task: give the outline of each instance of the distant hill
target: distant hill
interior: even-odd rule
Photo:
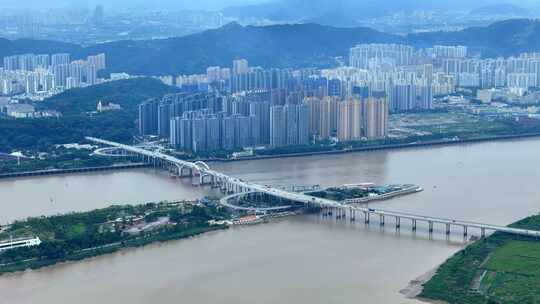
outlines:
[[[419,45],[426,46],[438,44],[449,45],[465,45],[475,50],[481,51],[483,56],[488,57],[506,56],[515,55],[524,52],[536,52],[540,51],[540,22],[535,20],[525,19],[515,19],[495,23],[486,27],[474,27],[455,32],[437,32],[417,34],[412,34],[407,37],[408,42],[414,45]]]
[[[243,26],[233,23],[220,28],[184,37],[161,40],[143,41],[123,41],[91,47],[85,50],[88,53],[106,52],[110,61],[110,69],[116,71],[125,71],[138,74],[166,74],[199,73],[205,71],[206,67],[215,65],[230,66],[233,59],[242,58],[248,59],[251,64],[267,67],[281,67],[328,66],[334,63],[332,57],[346,54],[348,48],[357,43],[388,42],[401,42],[402,38],[367,28],[355,28],[347,29],[311,24],[279,25],[259,27],[253,26]]]
[[[16,54],[69,52],[76,59],[103,52],[107,54],[108,72],[125,72],[144,75],[185,74],[205,72],[206,67],[214,65],[230,66],[233,59],[246,58],[254,65],[273,67],[329,66],[334,63],[332,57],[344,55],[351,46],[358,43],[387,42],[401,42],[402,38],[363,27],[345,29],[319,25],[314,23],[289,25],[279,25],[259,27],[253,26],[241,26],[234,22],[221,28],[183,37],[156,40],[138,41],[120,41],[84,47],[71,44],[37,40],[0,40],[0,57]]]
[[[507,4],[500,4],[485,6],[479,8],[471,11],[469,15],[483,15],[487,16],[492,15],[497,15],[520,16],[530,16],[531,12],[523,8],[516,5],[505,3]]]
[[[420,47],[428,47],[436,44],[451,45],[466,45],[489,57],[514,55],[527,51],[540,51],[540,21],[524,19],[515,19],[495,23],[486,27],[474,27],[455,32],[439,32],[412,34],[405,37],[380,32],[364,27],[341,28],[311,23],[302,24],[263,26],[242,26],[235,23],[229,24],[221,28],[183,37],[158,40],[134,41],[120,41],[84,47],[70,44],[42,41],[19,40],[15,41],[0,40],[0,56],[29,52],[72,52],[74,58],[82,58],[88,55],[103,52],[107,54],[108,72],[127,72],[133,74],[154,75],[203,73],[208,65],[231,66],[232,59],[247,58],[251,64],[266,67],[326,67],[334,65],[336,56],[346,56],[350,47],[360,43],[405,43]]]
[[[50,151],[56,144],[77,143],[85,142],[84,136],[104,137],[119,142],[128,143],[132,140],[132,136],[136,134],[137,105],[148,98],[161,97],[165,94],[178,91],[174,88],[166,85],[150,77],[110,82],[90,87],[69,90],[45,100],[39,104],[42,108],[58,110],[64,115],[57,119],[48,118],[26,119],[0,119],[0,151],[4,152],[19,151]],[[97,115],[87,115],[86,112],[95,111],[99,100],[112,101],[121,105],[124,110],[107,112]]]
[[[100,100],[120,104],[125,111],[132,112],[136,110],[139,103],[149,98],[160,97],[168,93],[178,92],[176,88],[165,85],[161,81],[151,78],[135,78],[137,79],[122,80],[105,83],[89,87],[68,90],[45,100],[39,106],[58,111],[65,115],[75,115],[96,110],[96,105]]]
[[[297,22],[303,20],[317,20],[321,18],[326,20],[325,24],[336,26],[341,26],[344,20],[340,18],[335,19],[327,18],[325,16],[343,16],[345,20],[353,20],[386,16],[400,12],[409,12],[421,10],[467,10],[501,4],[505,2],[524,6],[528,5],[535,4],[534,0],[476,0],[472,1],[468,0],[392,0],[388,1],[374,0],[276,0],[261,4],[230,7],[222,10],[223,15],[240,18],[262,18],[277,21],[282,21]]]
[[[82,52],[82,47],[78,45],[74,44],[67,43],[54,41],[40,40],[23,39],[15,40],[8,40],[0,37],[0,58],[11,55],[16,54],[34,53],[37,54],[47,54],[63,52],[68,52],[73,54]]]

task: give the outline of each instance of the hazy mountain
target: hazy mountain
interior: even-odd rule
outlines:
[[[16,41],[0,40],[0,57],[7,55],[33,52],[38,53],[71,52],[75,58],[82,58],[88,55],[106,52],[109,71],[149,75],[201,73],[210,65],[230,66],[233,59],[242,58],[248,59],[251,65],[259,65],[265,67],[325,67],[335,65],[335,56],[346,56],[350,47],[360,43],[405,43],[420,47],[429,47],[436,44],[451,45],[466,45],[475,50],[481,51],[484,56],[507,56],[532,51],[540,51],[540,21],[524,19],[516,19],[495,23],[486,27],[475,27],[456,32],[440,32],[412,34],[405,37],[382,33],[365,27],[341,28],[312,24],[279,25],[259,27],[230,24],[221,28],[183,37],[158,40],[136,41],[121,41],[91,46],[86,48],[71,44],[46,41],[16,40]]]
[[[121,41],[85,48],[85,53],[107,52],[110,64],[112,70],[144,74],[169,74],[192,73],[205,71],[206,67],[214,65],[229,66],[234,58],[246,58],[254,65],[273,67],[328,66],[334,63],[333,57],[346,54],[348,48],[352,45],[359,43],[386,42],[403,42],[402,38],[378,32],[368,28],[337,28],[315,24],[279,25],[262,27],[248,26],[243,27],[237,24],[230,24],[222,28],[184,37],[149,41]]]
[[[470,12],[471,15],[499,15],[530,16],[531,12],[526,9],[516,5],[506,3],[502,4],[492,5],[481,7]]]
[[[258,5],[240,6],[229,7],[223,10],[224,15],[241,18],[247,18],[251,17],[285,21],[317,20],[319,18],[325,18],[325,23],[336,25],[342,24],[342,19],[338,18],[328,19],[334,16],[344,18],[348,20],[355,20],[386,15],[401,11],[426,10],[461,10],[474,9],[502,4],[518,4],[523,6],[534,5],[539,5],[534,0],[477,0],[473,1],[463,0],[394,0],[390,1],[370,0],[282,0],[280,1]]]
[[[40,53],[47,54],[59,52],[79,53],[82,49],[80,46],[73,44],[61,42],[42,40],[23,39],[15,40],[9,40],[0,38],[0,58],[6,56],[15,54],[34,53]]]
[[[407,37],[408,42],[414,45],[429,46],[429,45],[440,44],[450,45],[454,44],[466,45],[475,50],[481,51],[483,56],[490,57],[516,55],[523,52],[536,52],[540,51],[540,21],[527,19],[514,19],[495,23],[486,27],[474,27],[456,32],[437,32],[418,34],[412,34]]]

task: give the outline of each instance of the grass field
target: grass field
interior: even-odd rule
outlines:
[[[481,289],[489,296],[500,301],[502,303],[540,303],[540,243],[536,242],[512,241],[496,250],[485,266],[487,273],[482,283]]]
[[[498,249],[490,259],[486,265],[486,269],[491,271],[513,273],[528,276],[540,276],[540,243],[532,242],[515,241],[509,243]]]
[[[540,241],[532,238],[501,233],[496,233],[485,240],[475,242],[446,261],[438,270],[435,276],[424,285],[424,289],[420,297],[435,300],[441,300],[448,303],[463,304],[540,304]],[[540,215],[529,217],[511,225],[511,227],[535,230],[540,230]],[[481,279],[479,288],[474,283]]]

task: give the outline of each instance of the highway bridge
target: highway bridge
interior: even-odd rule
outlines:
[[[247,196],[260,194],[260,192],[245,192],[241,193],[236,193],[226,196],[222,197],[219,201],[220,205],[224,206],[231,209],[239,211],[256,212],[276,212],[285,211],[289,210],[295,206],[291,205],[287,205],[271,207],[246,207],[231,203],[231,199],[233,201]]]
[[[400,229],[403,220],[410,221],[412,230],[416,231],[418,222],[427,223],[430,234],[434,232],[434,226],[439,225],[445,228],[446,234],[450,234],[452,226],[462,228],[464,237],[468,235],[470,227],[481,231],[481,236],[485,237],[487,231],[498,231],[518,235],[540,237],[540,231],[529,230],[454,219],[450,219],[393,211],[347,205],[336,201],[311,196],[301,193],[291,192],[266,185],[261,185],[230,176],[211,169],[206,163],[199,161],[193,162],[185,161],[163,153],[92,137],[85,137],[89,141],[99,144],[118,148],[141,158],[146,162],[152,165],[162,167],[172,171],[180,176],[199,176],[199,185],[210,185],[220,189],[227,194],[251,192],[258,192],[313,207],[319,207],[323,209],[323,215],[335,215],[340,219],[348,217],[355,222],[357,215],[362,217],[366,225],[370,223],[372,217],[377,217],[381,226],[386,225],[386,219],[392,219],[396,229]]]

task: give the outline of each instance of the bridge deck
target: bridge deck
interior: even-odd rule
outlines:
[[[198,171],[202,175],[209,175],[252,192],[259,192],[289,200],[323,207],[336,208],[380,216],[390,217],[450,225],[476,228],[494,231],[499,231],[512,234],[528,236],[540,237],[540,231],[521,229],[475,222],[434,217],[401,212],[358,207],[343,205],[335,201],[310,196],[300,193],[295,193],[286,191],[268,186],[252,183],[212,170],[206,166],[191,162],[181,160],[172,156],[157,152],[92,137],[86,137],[87,140],[97,143],[123,149],[127,151],[168,162],[180,167],[186,167]]]

